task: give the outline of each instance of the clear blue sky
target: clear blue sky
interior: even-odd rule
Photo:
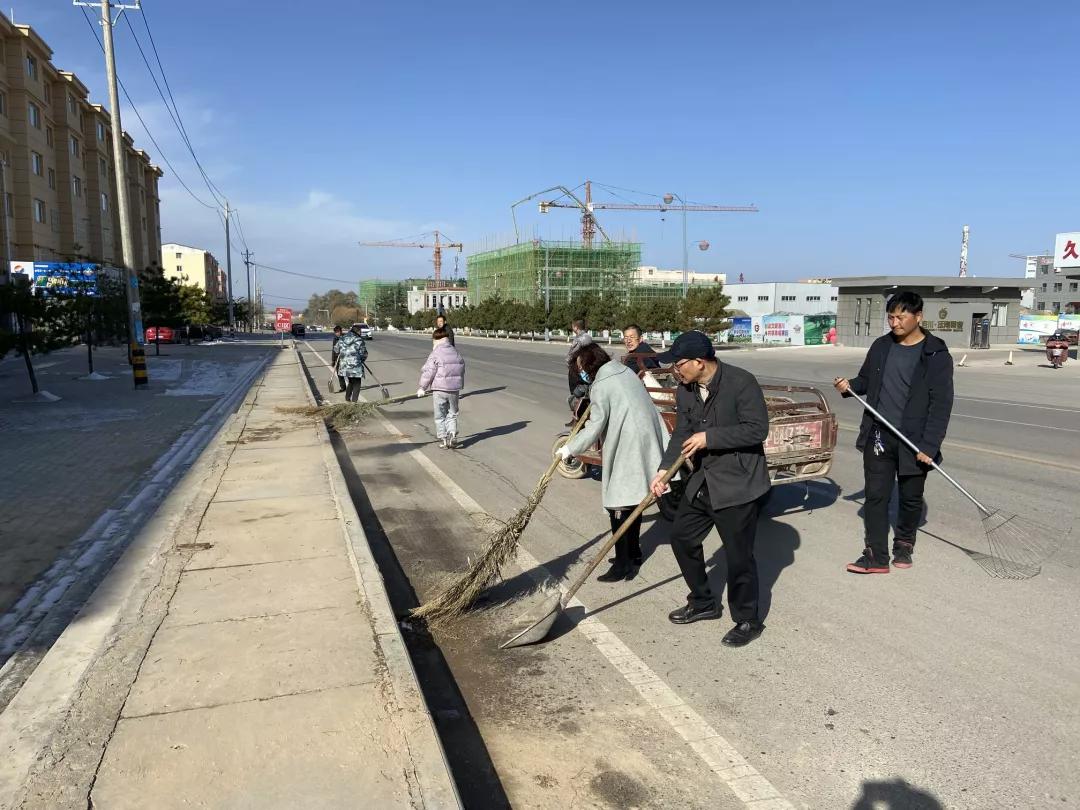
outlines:
[[[509,203],[552,184],[575,186],[586,179],[657,194],[672,190],[693,201],[759,205],[760,214],[691,214],[688,237],[710,241],[709,252],[690,251],[693,268],[761,281],[873,273],[954,273],[963,223],[972,226],[970,271],[978,275],[1019,275],[1023,266],[1007,254],[1046,248],[1057,231],[1080,229],[1080,94],[1080,4],[1073,2],[908,3],[820,2],[724,3],[569,2],[361,3],[332,0],[286,8],[245,0],[143,2],[196,153],[239,211],[247,241],[260,263],[345,279],[430,273],[427,251],[359,249],[357,240],[405,237],[436,226],[469,245],[512,234]],[[98,101],[106,99],[100,55],[80,12],[66,0],[26,0],[15,5],[16,22],[32,24],[54,49],[54,62],[81,75]],[[169,159],[196,193],[208,197],[172,126],[124,24],[117,39],[121,75]],[[163,239],[207,246],[223,259],[225,246],[214,213],[193,202],[169,173],[163,182]],[[600,223],[643,241],[643,261],[675,268],[681,264],[681,226],[677,214],[607,213]],[[541,218],[531,204],[520,209],[524,226],[550,238],[573,238],[578,218],[568,210]],[[274,295],[299,297],[337,285],[266,273],[265,288]],[[156,158],[158,154],[125,106],[125,128]],[[137,32],[148,43],[141,19],[131,17]]]

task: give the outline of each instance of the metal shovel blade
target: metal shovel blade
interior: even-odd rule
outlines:
[[[500,649],[507,649],[536,643],[546,638],[551,628],[562,611],[561,593],[556,592],[544,600],[540,605],[521,616],[515,624],[527,623],[525,628],[500,645]]]

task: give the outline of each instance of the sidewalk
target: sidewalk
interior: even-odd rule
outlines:
[[[456,791],[377,570],[322,422],[276,410],[313,402],[293,351],[280,351],[259,382],[244,422],[194,536],[183,537],[184,546],[197,549],[185,563],[165,615],[137,669],[93,780],[88,806],[104,808],[172,808],[459,807]]]

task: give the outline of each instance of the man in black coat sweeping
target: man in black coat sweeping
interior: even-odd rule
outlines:
[[[863,452],[865,488],[865,550],[860,558],[846,567],[849,572],[864,574],[890,573],[888,550],[889,521],[888,510],[894,485],[899,482],[899,513],[894,535],[892,566],[903,569],[911,567],[916,534],[922,514],[924,486],[931,462],[939,463],[953,404],[953,362],[944,341],[922,328],[923,299],[915,292],[903,291],[891,296],[886,307],[890,331],[872,343],[858,376],[849,380],[838,377],[833,384],[844,396],[853,393],[867,397],[867,401],[921,450],[917,455],[865,410],[856,446]]]
[[[756,639],[765,628],[759,617],[758,573],[754,550],[759,510],[771,486],[763,444],[769,433],[769,417],[762,389],[752,374],[740,368],[718,361],[709,337],[697,330],[679,335],[669,351],[656,356],[662,364],[672,363],[680,384],[676,392],[677,421],[658,473],[651,482],[652,493],[658,497],[666,490],[661,481],[663,470],[673,465],[680,454],[692,455],[695,466],[679,502],[672,528],[671,545],[690,592],[685,606],[668,614],[675,625],[719,618],[722,611],[708,583],[702,543],[715,526],[721,535],[727,561],[727,596],[734,627],[721,639],[724,646],[742,646]]]

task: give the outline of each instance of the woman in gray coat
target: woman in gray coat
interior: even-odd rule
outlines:
[[[599,438],[603,437],[602,486],[602,502],[609,515],[612,532],[617,531],[640,501],[648,495],[650,477],[660,465],[667,434],[662,418],[637,374],[620,362],[611,360],[605,351],[594,343],[581,348],[575,357],[581,380],[590,384],[591,411],[589,419],[582,429],[558,451],[564,460],[585,451]],[[615,545],[615,561],[610,570],[598,577],[599,581],[609,582],[634,579],[642,563],[642,554],[639,541],[641,520],[640,515]]]

